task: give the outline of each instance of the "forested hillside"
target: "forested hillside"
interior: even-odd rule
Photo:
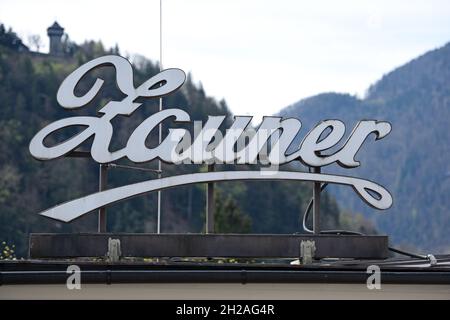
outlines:
[[[358,169],[348,170],[331,167],[325,170],[343,172],[367,178],[385,185],[394,195],[394,206],[386,212],[381,214],[363,205],[354,194],[343,188],[330,188],[330,192],[337,198],[342,206],[356,212],[363,212],[365,216],[374,220],[379,230],[390,235],[392,240],[397,244],[408,245],[432,251],[450,251],[450,145],[450,43],[443,47],[429,52],[387,74],[379,81],[370,87],[364,100],[347,94],[327,93],[302,100],[282,110],[280,115],[300,118],[306,129],[322,119],[340,119],[345,121],[349,132],[358,120],[363,119],[387,120],[393,125],[392,132],[384,139],[376,142],[369,138],[370,142],[360,150],[359,159],[362,165]]]
[[[114,82],[114,69],[105,67],[97,71],[106,81],[100,95],[89,105],[77,111],[67,111],[57,104],[56,93],[61,81],[77,67],[93,58],[107,54],[119,54],[118,48],[106,49],[99,42],[89,42],[79,45],[71,44],[71,56],[60,58],[29,52],[22,52],[11,42],[13,38],[2,28],[0,47],[0,240],[17,246],[18,256],[24,256],[27,249],[28,233],[33,232],[96,232],[97,215],[92,213],[70,224],[59,223],[40,216],[36,213],[52,206],[98,190],[98,165],[89,159],[75,158],[64,158],[46,162],[37,161],[29,154],[28,145],[32,137],[49,122],[73,115],[94,115],[108,100],[122,98]],[[298,221],[311,195],[311,185],[303,183],[273,182],[245,183],[218,183],[216,199],[217,215],[216,231],[221,232],[289,233],[301,231]],[[162,232],[202,232],[204,228],[205,202],[205,185],[194,185],[163,191]],[[156,194],[150,194],[108,207],[108,232],[156,232]],[[186,110],[194,120],[206,120],[207,115],[228,115],[228,125],[232,120],[232,116],[225,102],[208,97],[200,85],[195,84],[190,77],[180,90],[164,99],[164,107],[178,107]],[[112,148],[124,145],[132,130],[147,117],[158,110],[158,100],[147,100],[132,116],[115,119],[113,123],[115,129]],[[349,213],[341,213],[333,198],[326,195],[323,199],[323,225],[328,228],[343,226],[374,232],[370,224],[359,218],[354,223]],[[154,173],[115,168],[109,170],[108,186],[112,187],[149,179],[156,178]],[[142,57],[134,57],[135,85],[140,84],[159,71],[156,64]],[[163,165],[164,176],[204,170],[204,166],[185,165],[177,166]],[[81,81],[78,90],[82,92],[92,85],[95,73]],[[60,133],[60,140],[74,132],[67,130]],[[150,146],[157,143],[156,135],[150,135]],[[156,168],[156,163],[149,163],[147,167]],[[90,142],[82,147],[89,151]],[[164,132],[168,129],[165,123]]]

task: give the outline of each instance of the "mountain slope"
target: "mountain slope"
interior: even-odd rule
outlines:
[[[380,214],[362,204],[352,193],[342,188],[330,187],[330,192],[336,196],[339,204],[352,210],[362,212],[368,217],[374,219],[380,230],[390,235],[395,244],[409,245],[428,250],[450,250],[450,164],[450,132],[448,128],[450,124],[450,43],[443,47],[429,52],[387,74],[380,80],[369,88],[367,96],[361,100],[347,94],[327,93],[302,100],[282,110],[280,115],[300,118],[305,126],[304,130],[312,127],[320,120],[335,118],[343,120],[349,132],[359,119],[375,119],[389,121],[393,127],[392,131],[385,139],[375,142],[370,137],[358,154],[358,158],[361,162],[361,167],[350,170],[331,167],[325,170],[360,176],[379,182],[390,190],[394,197],[394,205],[388,212]]]

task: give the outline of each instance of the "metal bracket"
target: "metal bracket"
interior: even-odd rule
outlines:
[[[108,248],[107,257],[110,262],[117,262],[120,260],[121,254],[121,248],[120,241],[119,239],[115,239],[109,238],[108,241]]]
[[[302,240],[300,244],[300,256],[302,264],[312,264],[312,263],[314,259],[316,250],[315,241],[309,240]]]
[[[434,266],[437,265],[437,260],[433,254],[427,254],[427,256],[426,256],[430,263],[430,266]]]

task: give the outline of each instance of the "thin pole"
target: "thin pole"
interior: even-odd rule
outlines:
[[[103,191],[107,189],[107,165],[103,164],[100,164],[99,169],[99,191]],[[98,232],[101,233],[105,233],[106,231],[106,207],[102,207],[99,209],[98,220]]]
[[[321,183],[319,182],[314,182],[313,191],[313,230],[314,234],[320,234],[320,205],[321,187]],[[321,173],[321,171],[320,167],[314,167],[314,173]]]
[[[160,62],[159,66],[160,72],[163,70],[162,51],[162,0],[160,0],[160,42],[159,46],[160,56],[159,58]],[[157,225],[157,234],[161,233],[161,191],[159,190],[157,195],[158,197],[157,212],[158,210]],[[158,160],[158,178],[161,179],[162,177],[162,164],[161,160]],[[162,140],[162,123],[159,123],[159,145],[161,144]],[[159,111],[162,111],[163,106],[162,103],[162,98],[160,98],[159,101]]]
[[[211,182],[207,184],[206,205],[206,232],[207,234],[212,233],[214,233],[214,217],[215,211],[214,188],[214,184],[215,183]],[[214,164],[210,164],[212,165],[208,165],[208,172],[213,172],[214,170]]]

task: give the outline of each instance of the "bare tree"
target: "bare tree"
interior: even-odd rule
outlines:
[[[28,41],[31,47],[35,48],[35,51],[39,52],[43,44],[40,35],[36,34],[28,36]]]

